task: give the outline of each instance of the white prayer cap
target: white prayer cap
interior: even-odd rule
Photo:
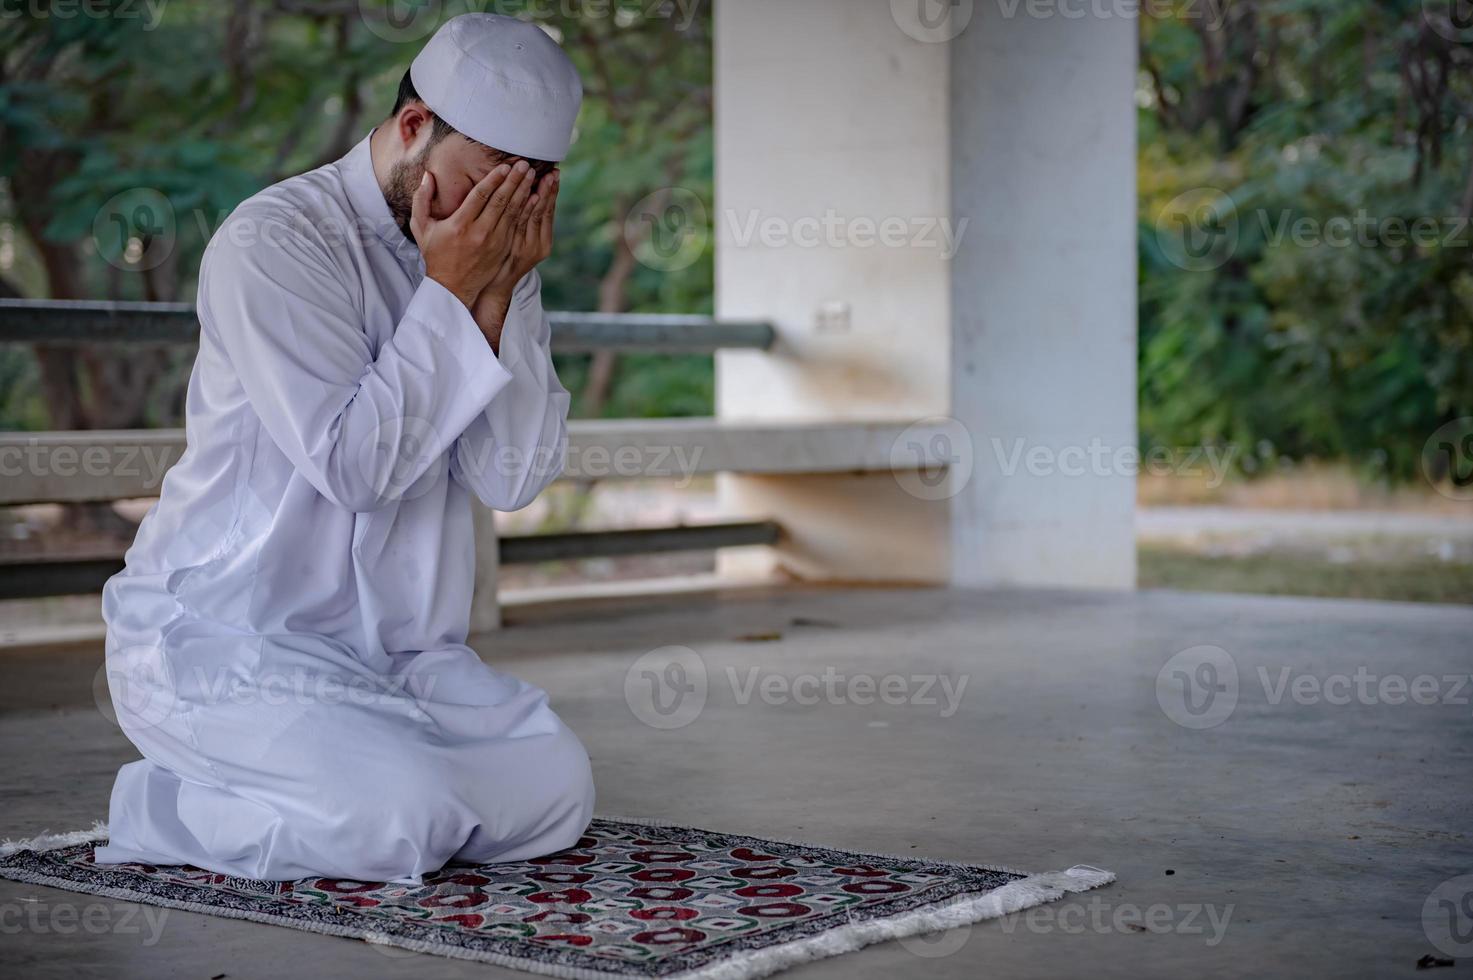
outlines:
[[[451,18],[433,35],[411,64],[411,79],[421,100],[449,125],[467,137],[513,155],[548,161],[560,161],[566,157],[582,98],[582,85],[574,65],[558,44],[536,25],[506,16],[484,13],[467,13]]]

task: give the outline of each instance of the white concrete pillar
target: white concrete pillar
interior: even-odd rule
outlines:
[[[810,579],[944,581],[967,585],[1132,586],[1134,478],[1119,456],[1135,446],[1134,18],[1100,18],[1091,6],[962,0],[720,0],[716,8],[716,284],[719,316],[772,318],[781,338],[773,352],[722,352],[717,359],[718,413],[728,419],[831,420],[951,416],[968,438],[955,447],[965,463],[942,500],[891,474],[788,478],[724,476],[723,501],[735,513],[776,517],[794,537],[764,560]]]
[[[1132,588],[1136,578],[1134,529],[1136,424],[1137,308],[1135,87],[1137,23],[1124,4],[998,4],[977,0],[970,24],[951,43],[950,116],[953,214],[972,219],[952,267],[952,412],[973,434],[973,480],[952,501],[952,581],[962,585],[1024,585]]]

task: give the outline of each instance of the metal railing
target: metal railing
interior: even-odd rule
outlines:
[[[507,536],[499,538],[499,564],[506,565],[718,549],[728,547],[776,544],[781,536],[781,526],[769,520],[706,525]],[[125,567],[121,556],[80,557],[20,561],[0,561],[0,598],[11,599],[99,593],[106,581]]]
[[[160,344],[192,343],[197,340],[199,328],[193,304],[169,303],[12,300],[0,299],[0,343],[90,344],[97,343]],[[776,335],[771,323],[751,321],[720,321],[711,316],[668,314],[616,314],[549,312],[555,353],[587,353],[599,350],[635,350],[651,353],[690,354],[707,353],[724,348],[769,349]]]
[[[0,343],[63,345],[118,344],[185,344],[197,341],[199,326],[193,305],[185,303],[108,302],[0,299]],[[726,322],[710,316],[549,312],[554,352],[564,354],[616,349],[671,354],[701,354],[724,348],[768,349],[776,338],[773,325],[763,322]],[[752,521],[700,526],[508,536],[499,538],[500,564],[520,564],[776,543],[782,531],[773,521]],[[124,565],[120,555],[0,561],[0,598],[26,598],[95,592]],[[52,489],[50,499],[96,499],[94,494]],[[174,432],[133,433],[140,441],[171,442]],[[33,499],[35,495],[4,493],[0,501],[12,503]],[[25,442],[27,437],[19,432],[0,442]],[[68,438],[85,442],[87,433],[71,433]]]

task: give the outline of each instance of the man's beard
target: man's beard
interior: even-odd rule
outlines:
[[[428,146],[414,158],[397,162],[391,169],[384,192],[385,199],[393,218],[406,238],[411,242],[415,241],[410,225],[413,207],[413,199],[425,172],[425,159],[428,154]]]

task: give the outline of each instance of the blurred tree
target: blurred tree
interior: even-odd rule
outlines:
[[[179,0],[153,6],[132,0],[28,0],[22,10],[7,13],[0,57],[0,217],[22,231],[21,261],[0,262],[16,279],[11,290],[56,298],[189,299],[202,248],[232,207],[261,187],[339,157],[388,111],[398,80],[434,26],[458,12],[489,9],[538,21],[577,61],[589,91],[574,153],[566,168],[557,254],[545,273],[549,308],[699,311],[710,307],[711,257],[703,254],[691,268],[664,272],[640,266],[623,231],[631,205],[678,183],[710,199],[710,14],[707,6],[634,0],[550,5],[536,0],[405,5],[397,0]],[[51,428],[124,427],[178,422],[183,363],[163,350],[38,345],[39,382]],[[570,365],[570,374],[588,379],[579,405],[596,414],[608,404],[615,363],[603,358]],[[672,367],[666,360],[652,370],[678,377],[710,376],[709,363]],[[33,255],[35,273],[18,275]]]
[[[45,273],[38,289],[53,298],[185,299],[204,244],[228,209],[266,183],[341,154],[358,131],[364,55],[349,49],[348,19],[295,17],[264,44],[268,9],[253,3],[172,3],[155,8],[124,0],[79,4],[34,0],[21,15],[9,17],[0,75],[0,170],[7,181],[9,207]],[[150,405],[149,394],[172,360],[164,350],[40,346],[37,352],[51,425],[57,428],[126,427],[177,419],[177,398]],[[323,118],[337,120],[314,145],[300,151],[303,133],[320,131]]]
[[[1459,29],[1450,7],[1432,0],[1235,0],[1175,4],[1169,16],[1143,18],[1141,38],[1141,429],[1146,445],[1236,444],[1245,468],[1311,457],[1350,458],[1378,475],[1404,478],[1415,474],[1424,442],[1444,422],[1473,415],[1473,135],[1473,31]],[[1186,237],[1219,239],[1216,252],[1183,253]]]
[[[637,218],[644,206],[658,212],[676,187],[709,201],[712,195],[711,121],[712,79],[709,4],[686,10],[675,4],[627,4],[616,17],[557,16],[553,24],[583,73],[588,103],[579,123],[579,158],[566,169],[571,191],[582,204],[577,215],[582,231],[573,238],[593,245],[589,272],[597,276],[597,294],[573,307],[617,314],[633,307],[705,313],[711,307],[710,255],[691,275],[641,266],[637,254],[651,227]],[[600,416],[608,404],[617,359],[612,351],[595,354],[579,392],[580,414]],[[587,281],[584,276],[553,263],[548,277],[571,282]]]

